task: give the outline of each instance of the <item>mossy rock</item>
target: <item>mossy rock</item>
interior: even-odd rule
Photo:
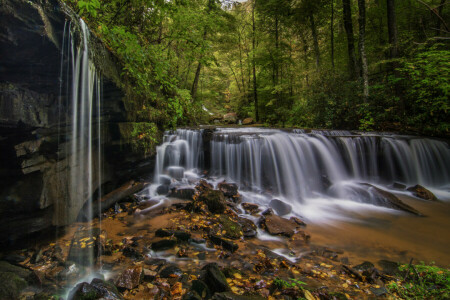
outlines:
[[[225,215],[221,215],[218,220],[222,227],[221,230],[223,235],[228,238],[233,239],[240,239],[243,235],[242,228],[240,224],[232,220],[229,216]]]
[[[17,299],[19,296],[21,291],[27,287],[28,285],[26,280],[11,272],[0,272],[0,299]]]
[[[205,192],[200,195],[199,200],[199,201],[203,202],[207,205],[208,209],[211,213],[220,214],[224,212],[226,208],[226,202],[225,197],[221,191],[217,190],[211,190]]]

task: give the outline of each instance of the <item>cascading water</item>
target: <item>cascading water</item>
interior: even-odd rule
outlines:
[[[65,89],[66,104],[60,103],[60,114],[63,106],[65,113],[59,116],[59,121],[63,118],[68,120],[66,126],[70,127],[70,138],[65,145],[65,151],[70,154],[68,180],[68,193],[69,197],[63,206],[60,202],[58,216],[65,216],[67,223],[75,221],[81,209],[84,208],[84,217],[91,220],[93,216],[92,201],[94,190],[98,185],[97,195],[101,195],[101,114],[101,80],[93,63],[90,59],[89,44],[89,30],[81,18],[78,24],[70,23],[64,27],[62,54],[60,100]],[[86,245],[78,263],[92,267],[94,261],[94,245]],[[79,24],[81,38],[77,47],[76,43],[76,29]],[[86,236],[92,237],[91,229],[87,229]],[[71,251],[76,251],[76,247],[72,246]]]
[[[328,201],[342,200],[340,205],[349,201],[355,206],[357,202],[377,205],[381,203],[379,197],[361,183],[368,183],[386,186],[395,182],[411,185],[420,184],[435,190],[443,191],[447,197],[450,180],[450,149],[446,142],[438,140],[408,136],[357,134],[346,131],[314,131],[307,133],[302,130],[285,131],[272,129],[250,128],[223,128],[214,131],[210,145],[210,153],[211,157],[209,175],[214,178],[235,182],[239,185],[245,200],[265,205],[275,197],[290,203],[298,211],[307,211],[307,206]],[[169,167],[183,166],[187,168],[202,167],[196,159],[203,156],[201,146],[201,131],[178,130],[174,133],[166,134],[164,144],[158,148],[157,161],[155,172],[156,179]]]

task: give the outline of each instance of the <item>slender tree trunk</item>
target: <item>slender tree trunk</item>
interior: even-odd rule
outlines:
[[[312,11],[310,11],[309,14],[311,30],[313,38],[314,48],[315,55],[316,59],[316,69],[319,70],[320,64],[320,52],[318,42],[318,37],[315,23],[314,18]]]
[[[349,61],[349,73],[351,78],[356,78],[358,71],[355,53],[354,39],[352,19],[351,9],[351,5],[350,0],[342,0],[343,4],[343,13],[344,25],[347,37],[347,42]]]
[[[275,46],[276,50],[274,62],[274,85],[277,85],[279,81],[278,82],[279,72],[278,64],[279,40],[279,29],[278,27],[279,23],[278,16],[276,16],[275,19]]]
[[[436,36],[440,35],[442,32],[442,19],[438,17],[437,16],[436,25]],[[438,9],[438,13],[440,17],[442,17],[442,14],[443,10],[446,0],[441,0]]]
[[[387,11],[388,31],[390,47],[390,58],[396,58],[398,55],[398,50],[397,29],[396,19],[395,6],[395,0],[387,0]]]
[[[256,66],[255,54],[256,46],[256,33],[255,14],[255,10],[256,0],[253,0],[252,15],[252,61],[253,83],[253,92],[254,102],[255,116],[256,122],[260,122],[259,121],[258,100],[257,89]]]
[[[197,66],[197,67],[193,83],[191,90],[191,96],[194,101],[197,95],[198,85],[201,71],[202,65],[202,64],[200,61]]]
[[[245,82],[243,66],[242,59],[242,53],[241,38],[241,34],[239,31],[239,56],[240,68],[241,76],[242,86],[242,90],[245,94],[246,89],[245,88]]]
[[[368,70],[366,54],[365,49],[365,35],[366,15],[365,0],[358,0],[359,16],[359,47],[361,62],[361,66],[363,82],[363,89],[364,101],[366,104],[369,96],[369,89]]]
[[[334,54],[334,0],[331,0],[331,12],[330,31],[331,49],[331,61],[333,71],[335,69]]]

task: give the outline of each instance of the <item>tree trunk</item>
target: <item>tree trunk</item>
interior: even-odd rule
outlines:
[[[363,87],[364,103],[368,103],[367,102],[369,95],[369,91],[368,70],[367,61],[365,49],[365,24],[366,26],[365,0],[358,0],[359,16],[359,48],[361,60],[361,66],[363,82]]]
[[[353,29],[351,10],[351,5],[350,0],[343,0],[343,11],[344,25],[347,37],[347,42],[349,61],[349,73],[351,78],[355,79],[358,73],[355,51]]]
[[[316,69],[319,70],[320,64],[320,52],[318,43],[318,39],[316,27],[314,19],[314,16],[311,10],[309,13],[309,14],[311,30],[313,38],[315,55],[316,59]]]
[[[191,90],[191,94],[192,100],[195,100],[197,94],[199,78],[200,76],[202,65],[202,64],[200,61],[197,66],[197,67],[196,71],[195,76]]]
[[[395,0],[387,0],[387,14],[388,28],[388,32],[390,47],[390,58],[392,59],[397,57],[398,55],[398,51],[397,30],[396,20],[395,5]]]
[[[253,83],[253,95],[254,99],[255,119],[257,123],[259,120],[258,101],[257,92],[257,88],[256,67],[255,55],[256,45],[256,33],[255,14],[255,10],[256,0],[253,0],[252,15],[252,61]]]
[[[441,18],[437,17],[436,24],[436,36],[442,34],[442,22]],[[440,17],[442,17],[443,8],[445,4],[446,0],[441,0],[440,3],[440,4],[437,10]]]
[[[335,69],[334,54],[334,0],[331,0],[331,12],[330,31],[331,49],[331,61],[333,71]]]

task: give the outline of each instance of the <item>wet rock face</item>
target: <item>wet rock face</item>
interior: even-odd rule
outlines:
[[[203,202],[207,205],[208,209],[211,213],[218,214],[220,214],[224,212],[226,208],[226,201],[224,196],[222,192],[218,190],[211,190],[203,193],[199,196],[199,201]]]
[[[86,282],[80,283],[76,287],[71,290],[67,299],[70,300],[76,300],[97,299],[120,300],[124,299],[117,289],[112,283],[101,280],[96,278],[92,280],[90,284]]]
[[[202,269],[202,274],[200,277],[201,280],[206,283],[212,294],[217,293],[231,291],[225,276],[220,270],[216,263],[211,263],[206,265]]]
[[[289,237],[293,236],[298,226],[294,221],[288,220],[280,217],[276,215],[268,215],[264,217],[263,217],[260,222],[261,225],[269,234],[274,235],[281,235]]]
[[[278,214],[276,215],[282,216],[286,215],[292,212],[292,206],[282,201],[277,199],[274,199],[270,201],[269,206],[270,207]]]

